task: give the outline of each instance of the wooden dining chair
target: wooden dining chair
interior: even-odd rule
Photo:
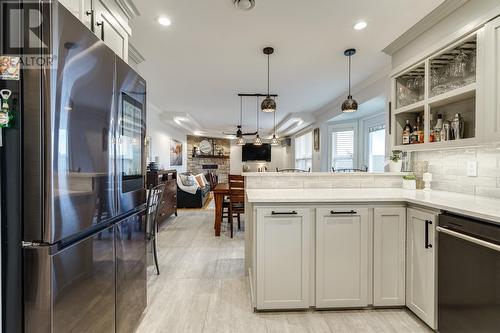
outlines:
[[[236,215],[238,224],[238,229],[241,230],[241,214],[244,214],[245,210],[245,180],[243,176],[239,175],[229,175],[229,220],[231,237],[232,239],[234,234],[233,225],[233,220]]]
[[[146,222],[147,230],[147,240],[151,245],[151,249],[153,256],[158,276],[160,273],[157,252],[157,244],[156,239],[158,227],[158,221],[159,209],[161,205],[163,195],[165,188],[165,184],[161,184],[154,187],[152,187],[149,191],[147,202],[147,218]]]

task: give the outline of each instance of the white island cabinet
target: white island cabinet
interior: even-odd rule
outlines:
[[[435,228],[437,221],[437,215],[433,212],[411,208],[407,208],[407,256],[406,261],[407,269],[406,306],[433,329],[436,329],[436,253]]]
[[[272,309],[300,309],[309,307],[310,245],[310,209],[282,207],[274,208],[257,208],[256,212],[257,262],[256,272],[257,280],[257,309],[261,310]]]
[[[341,206],[316,209],[316,308],[346,307],[364,307],[368,305],[368,239],[369,227],[368,223],[369,215],[368,208]]]
[[[405,240],[406,234],[406,207],[375,207],[374,212],[373,241],[373,306],[405,306],[405,266],[406,244]]]

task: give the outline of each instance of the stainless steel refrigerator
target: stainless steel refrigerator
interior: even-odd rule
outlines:
[[[4,332],[132,332],[146,306],[146,256],[145,217],[145,152],[146,82],[57,1],[10,1],[8,6],[2,5],[2,54],[22,54],[21,59],[28,59],[26,55],[41,59],[53,58],[53,63],[22,67],[18,79],[0,80],[0,89],[8,89],[13,92],[9,102],[14,117],[10,127],[2,130],[1,164],[2,200],[2,328]],[[6,41],[17,23],[21,34],[34,35],[39,44],[25,43],[17,50]],[[33,24],[33,15],[38,16],[40,25]],[[20,14],[12,15],[12,5]]]

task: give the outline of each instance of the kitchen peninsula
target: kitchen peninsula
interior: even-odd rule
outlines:
[[[500,224],[500,200],[463,194],[439,191],[405,190],[400,188],[401,174],[382,173],[376,174],[351,174],[311,173],[306,175],[246,174],[248,187],[246,195],[248,206],[246,214],[246,263],[250,278],[252,302],[256,310],[361,308],[370,307],[407,307],[432,328],[437,328],[437,281],[436,277],[437,255],[437,235],[436,228],[440,214],[444,212],[486,220]],[[288,183],[289,188],[278,187]]]

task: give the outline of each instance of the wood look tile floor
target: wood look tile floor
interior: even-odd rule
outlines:
[[[362,333],[397,332],[433,332],[412,314],[404,310],[367,310],[258,313],[254,313],[250,303],[248,278],[244,273],[244,234],[238,231],[232,240],[225,232],[219,239],[213,236],[213,210],[179,211],[179,216],[160,228],[159,239],[159,256],[161,275],[157,276],[152,265],[148,270],[148,309],[137,329],[137,333],[154,333],[158,332],[183,333],[212,332],[216,333],[231,332],[237,333],[306,332]]]

